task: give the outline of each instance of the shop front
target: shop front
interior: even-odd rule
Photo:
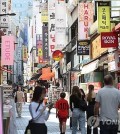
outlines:
[[[82,69],[81,74],[80,87],[84,89],[85,93],[89,92],[88,91],[88,85],[92,84],[93,85],[94,85],[95,92],[97,93],[98,91],[102,86],[102,82],[103,76],[99,69],[99,59],[96,60],[91,62],[83,66]]]

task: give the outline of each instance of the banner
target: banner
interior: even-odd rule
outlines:
[[[13,65],[14,57],[14,36],[2,36],[2,40],[1,51],[1,64],[4,65]]]
[[[48,3],[43,3],[42,6],[41,16],[41,20],[44,24],[44,22],[48,22]]]
[[[90,47],[89,48],[90,40],[81,40],[83,41],[78,41],[77,44],[77,55],[89,55],[89,51]]]
[[[52,54],[55,50],[55,0],[49,0],[48,3],[48,11],[49,15],[48,13],[49,24],[48,22],[49,28],[48,26],[49,32],[48,30],[49,34],[49,38],[48,36],[49,44],[49,56],[52,56]]]
[[[42,29],[42,31],[43,35],[42,33],[43,37],[43,59],[45,60],[49,60],[49,51],[48,38],[48,27],[47,26],[43,26]]]
[[[110,7],[110,3],[111,5],[110,1],[99,1],[98,4],[98,31],[101,32],[110,32],[111,31],[110,20],[110,12],[111,14]]]
[[[28,58],[28,50],[27,46],[24,46],[23,44],[23,62],[27,62]]]
[[[105,48],[114,47],[118,47],[118,34],[115,32],[105,32],[101,33],[101,48]]]
[[[60,0],[58,1],[60,2],[56,1],[55,8],[56,17],[55,18],[55,40],[56,42],[55,45],[56,43],[55,48],[57,50],[61,50],[65,47],[66,43],[66,6],[65,1],[62,0],[61,2]]]
[[[79,3],[78,6],[78,40],[84,40],[89,39],[88,36],[88,31],[90,27],[93,23],[94,8],[93,3]]]

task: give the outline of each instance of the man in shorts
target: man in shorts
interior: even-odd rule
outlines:
[[[64,99],[66,95],[65,93],[61,93],[60,96],[61,97],[56,103],[56,117],[60,118],[59,119],[59,125],[61,134],[65,134],[66,128],[66,123],[67,119],[69,116],[69,106],[68,101]]]

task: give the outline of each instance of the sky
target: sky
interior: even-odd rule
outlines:
[[[20,23],[24,22],[25,18],[26,17],[30,16],[32,13],[32,8],[33,2],[32,1],[34,0],[12,0],[12,5],[11,9],[12,7],[12,12],[16,13],[16,16],[11,19],[15,19],[13,20],[17,23],[21,22]]]

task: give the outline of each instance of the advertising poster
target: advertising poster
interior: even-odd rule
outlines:
[[[96,94],[98,91],[99,90],[102,88],[102,83],[100,82],[91,82],[87,84],[89,85],[87,86],[92,85],[94,86],[94,90]]]
[[[82,41],[78,41],[77,44],[77,55],[89,55],[89,51],[90,47],[89,48],[90,40],[84,40]]]
[[[84,40],[88,39],[88,31],[90,27],[93,23],[93,19],[94,9],[93,3],[79,3],[78,6],[78,40]]]
[[[111,2],[109,1],[99,1],[98,4],[98,31],[101,32],[110,32],[111,31],[110,18],[111,14],[110,16],[111,11],[110,10],[110,6]]]

